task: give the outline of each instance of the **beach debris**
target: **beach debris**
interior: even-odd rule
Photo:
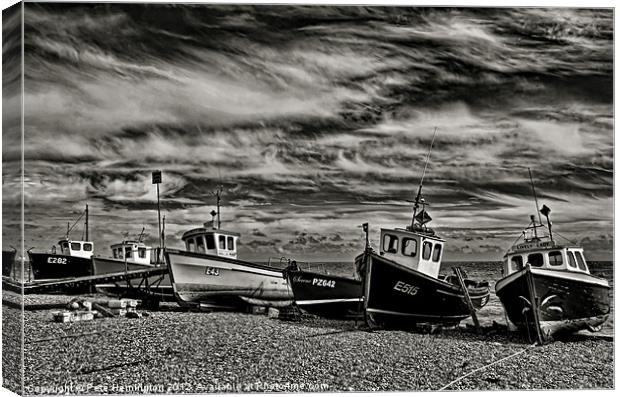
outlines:
[[[133,311],[127,311],[125,317],[130,318],[142,318],[142,314],[136,311],[132,310]]]
[[[93,320],[98,313],[97,311],[93,311],[91,302],[83,300],[74,297],[66,306],[67,310],[59,310],[51,312],[53,321],[63,323],[82,321],[88,321]]]
[[[263,315],[267,313],[267,309],[265,306],[261,306],[251,305],[249,308],[249,313],[256,315]]]
[[[92,303],[92,307],[98,311],[103,317],[114,317],[114,313],[112,313],[109,309],[98,303]]]
[[[279,316],[280,311],[278,309],[274,308],[269,308],[267,312],[267,316],[270,318],[278,318]]]

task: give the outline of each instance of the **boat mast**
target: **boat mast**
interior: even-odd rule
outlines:
[[[411,230],[413,230],[415,222],[416,213],[419,206],[424,177],[426,172],[432,149],[435,140],[437,129],[435,126],[433,137],[430,145],[425,164],[422,176],[420,180],[418,191],[415,199],[414,206],[413,214],[411,224]]]
[[[540,213],[538,209],[538,202],[536,193],[530,168],[528,166],[528,171],[534,199],[535,203],[535,208],[537,215],[538,213],[539,224],[542,225],[542,221]],[[535,219],[533,215],[532,217],[532,221],[534,228],[534,232],[535,238],[538,238],[537,233],[537,226],[535,223]]]
[[[221,229],[220,209],[221,194],[222,186],[220,185],[216,191],[217,203],[216,201],[217,211],[217,221],[218,229]]]
[[[533,195],[535,202],[536,213],[538,213],[539,222],[542,226],[542,221],[539,210],[538,209],[538,202],[536,193],[534,185],[530,168],[528,166],[528,171],[532,189]]]

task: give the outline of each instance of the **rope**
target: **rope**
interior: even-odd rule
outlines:
[[[462,376],[447,384],[438,390],[439,391],[445,390],[450,386],[469,376],[473,374],[489,367],[496,364],[514,357],[521,354],[537,345],[536,343],[535,343],[521,350],[506,357],[502,358],[484,366],[474,370]]]

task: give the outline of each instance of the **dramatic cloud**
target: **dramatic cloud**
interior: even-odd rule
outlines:
[[[527,169],[531,167],[540,202],[550,206],[557,233],[583,245],[591,258],[611,258],[613,226],[613,14],[611,10],[559,9],[422,9],[398,7],[335,7],[79,4],[53,5],[27,3],[25,18],[25,167],[26,245],[46,250],[89,202],[93,238],[101,255],[126,232],[138,234],[145,225],[154,244],[157,239],[156,193],[149,172],[162,169],[161,201],[166,219],[167,245],[179,247],[183,231],[210,221],[217,186],[224,185],[222,216],[223,227],[241,232],[241,257],[259,260],[286,255],[303,260],[352,260],[365,244],[359,225],[370,221],[372,242],[376,244],[381,227],[405,226],[410,222],[411,208],[435,127],[437,132],[423,190],[436,231],[447,239],[447,259],[499,259],[535,211]],[[19,237],[19,120],[12,116],[20,103],[17,75],[5,67],[3,137],[3,242],[15,245]],[[11,32],[17,21],[5,21],[5,32]],[[5,59],[12,59],[11,46],[4,46]]]

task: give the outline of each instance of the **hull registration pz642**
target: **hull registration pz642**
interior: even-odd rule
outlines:
[[[334,288],[336,283],[335,280],[328,280],[317,278],[313,278],[313,280],[312,285],[321,287]]]
[[[411,295],[416,295],[419,290],[419,287],[399,281],[395,284],[395,285],[393,289],[400,292]]]

